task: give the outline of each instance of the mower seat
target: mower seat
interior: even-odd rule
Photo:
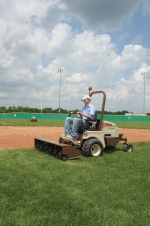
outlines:
[[[92,130],[96,128],[97,120],[97,111],[95,111],[94,119],[90,120],[92,119],[87,119],[86,122],[87,122],[86,125],[86,129],[88,130]]]

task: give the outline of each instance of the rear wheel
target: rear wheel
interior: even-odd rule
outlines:
[[[83,146],[82,147],[82,153],[83,155],[88,157],[90,156],[94,157],[101,156],[103,153],[103,147],[102,143],[97,139],[93,138],[91,139],[90,139],[84,142]]]

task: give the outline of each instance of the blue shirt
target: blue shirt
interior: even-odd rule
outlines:
[[[87,107],[86,104],[81,110],[81,112],[88,115],[92,115],[92,119],[94,119],[95,113],[96,110],[94,106],[90,103]],[[83,119],[88,119],[84,116],[82,116]]]

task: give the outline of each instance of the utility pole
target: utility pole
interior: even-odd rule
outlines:
[[[144,72],[140,74],[144,76],[144,89],[143,102],[143,114],[145,114],[145,75],[149,73],[148,72]]]
[[[43,94],[41,94],[41,114],[42,112],[42,98]]]
[[[59,114],[60,112],[60,102],[61,88],[61,73],[63,73],[63,69],[58,69],[58,73],[60,73],[60,79],[59,92]]]

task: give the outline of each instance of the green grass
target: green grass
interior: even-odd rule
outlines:
[[[50,127],[57,126],[64,126],[64,120],[39,120],[36,122],[30,122],[26,119],[0,119],[0,126],[52,126]],[[144,129],[150,129],[150,122],[134,122],[116,121],[111,121],[113,122],[120,128],[127,128]]]
[[[118,144],[116,148],[110,151],[106,150],[101,158],[87,158],[82,156],[81,159],[68,161],[64,162],[42,153],[34,149],[24,149],[9,151],[0,151],[0,210],[0,225],[7,226],[37,226],[46,225],[63,226],[61,225],[69,226],[90,225],[94,226],[98,225],[105,226],[146,226],[150,225],[150,203],[149,199],[150,195],[150,142],[144,142],[140,143],[134,143],[134,151],[130,153],[121,152],[122,145]]]
[[[138,122],[134,122],[120,121],[114,121],[115,124],[120,128],[126,128],[135,129],[133,128],[138,129],[150,129],[150,122],[140,122],[136,121]]]
[[[36,122],[29,122],[29,120],[25,119],[0,119],[0,126],[51,126],[49,127],[58,126],[64,126],[64,120],[39,120]]]

